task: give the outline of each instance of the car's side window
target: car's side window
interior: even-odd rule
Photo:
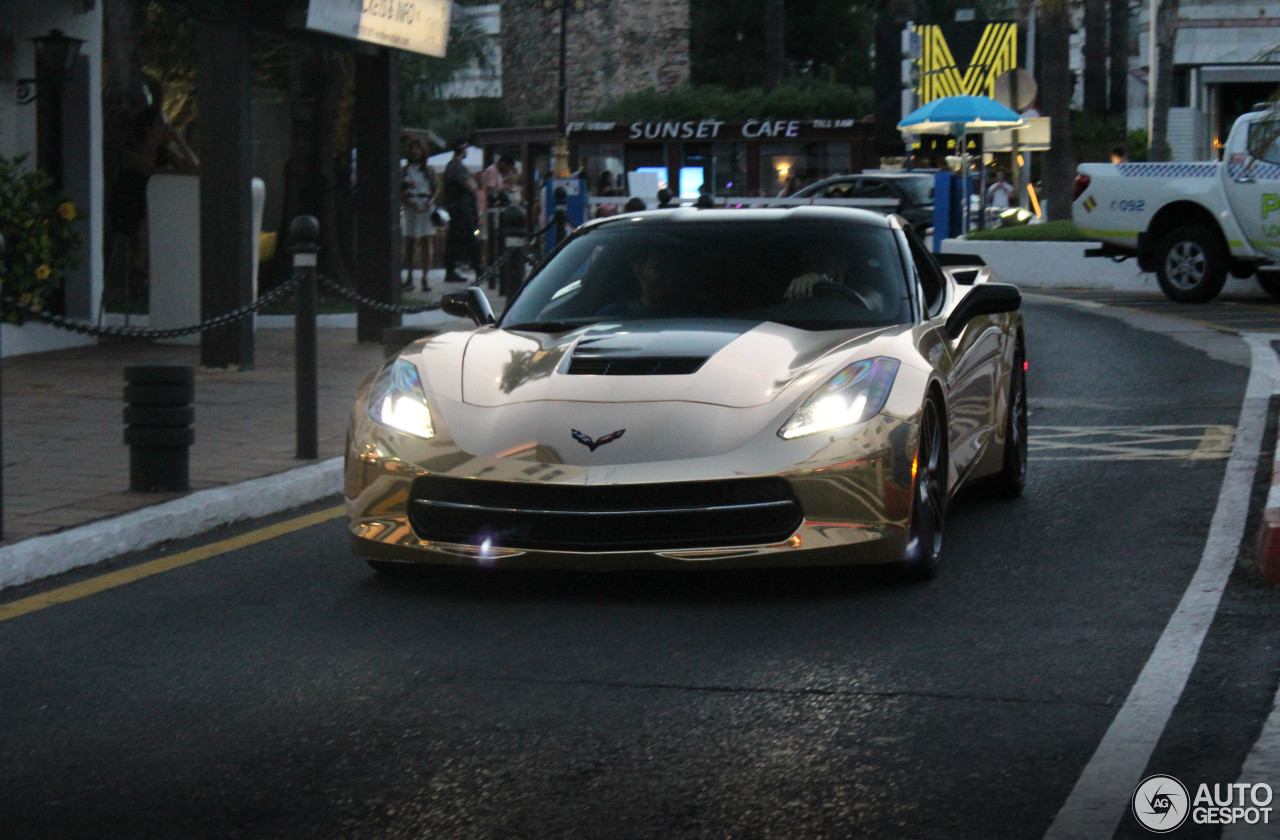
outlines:
[[[912,258],[917,270],[924,297],[925,308],[929,317],[935,317],[940,311],[944,302],[945,279],[935,260],[913,229],[908,228],[906,232]]]
[[[859,192],[860,197],[873,198],[896,198],[891,189],[884,181],[872,179],[867,179],[862,182]]]
[[[1273,119],[1257,120],[1249,126],[1247,142],[1249,154],[1260,160],[1273,163],[1280,162],[1280,120]]]

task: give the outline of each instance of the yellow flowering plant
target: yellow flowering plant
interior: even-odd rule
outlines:
[[[24,167],[27,155],[10,158],[0,155],[0,234],[4,239],[4,249],[0,257],[0,292],[40,310],[62,300],[62,286],[67,270],[78,264],[81,256],[82,236],[73,226],[80,213],[75,204],[55,190],[51,178],[41,170]],[[4,309],[4,320],[20,324],[25,319],[20,312]]]

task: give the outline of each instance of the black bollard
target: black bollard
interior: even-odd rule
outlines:
[[[565,239],[569,232],[569,222],[567,212],[567,193],[564,187],[557,186],[553,189],[555,233],[555,246],[559,246]]]
[[[292,220],[289,233],[294,268],[299,280],[296,296],[295,327],[295,389],[296,457],[300,459],[314,459],[318,457],[318,391],[316,313],[316,283],[319,228],[319,221],[314,216],[302,215]]]
[[[501,295],[509,299],[520,287],[524,278],[524,248],[528,232],[527,225],[527,215],[523,208],[518,205],[509,205],[502,210],[500,216],[500,229],[504,249],[503,256],[505,260],[502,265],[499,290]]]
[[[125,366],[124,411],[124,441],[130,448],[130,490],[136,492],[183,492],[189,490],[189,448],[195,440],[191,425],[194,420],[194,368],[179,364],[138,364]]]

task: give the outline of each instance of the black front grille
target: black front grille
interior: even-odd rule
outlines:
[[[488,542],[495,547],[574,551],[661,550],[768,544],[785,541],[803,521],[800,507],[786,482],[775,478],[739,479],[699,482],[601,486],[576,486],[423,476],[414,481],[408,518],[417,536],[425,540],[472,545]]]
[[[573,375],[687,375],[697,372],[706,361],[707,357],[646,357],[614,358],[602,356],[574,355],[566,373]]]

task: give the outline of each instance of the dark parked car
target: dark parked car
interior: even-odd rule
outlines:
[[[896,213],[906,219],[922,236],[933,227],[934,198],[934,177],[933,173],[886,172],[835,176],[821,180],[798,191],[793,197],[825,199],[875,199],[887,202],[882,205],[870,205],[866,208],[885,213]],[[890,200],[897,203],[886,203]]]

